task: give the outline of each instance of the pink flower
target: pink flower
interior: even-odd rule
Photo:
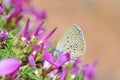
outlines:
[[[38,37],[40,29],[44,23],[44,21],[41,21],[40,23],[35,29],[32,34],[34,37]]]
[[[22,9],[24,4],[29,4],[30,0],[11,0],[11,2],[13,5],[15,9]]]
[[[41,43],[46,42],[51,35],[56,31],[57,27],[55,28],[45,36],[38,42]]]
[[[2,30],[0,34],[0,40],[2,40],[8,37],[8,33],[6,29],[2,29]]]
[[[79,62],[80,63],[81,62],[79,58],[78,58],[75,60],[74,61],[72,69],[72,74],[75,76],[79,73],[80,69],[79,65],[80,66]]]
[[[0,6],[0,16],[3,12],[3,7],[1,3]]]
[[[64,80],[66,76],[68,69],[69,68],[66,68],[62,69],[61,75],[59,80]]]
[[[35,67],[35,62],[37,54],[38,50],[39,52],[40,46],[36,45],[38,46],[35,46],[32,52],[28,58],[29,63],[31,67]]]
[[[29,41],[30,40],[30,36],[28,31],[29,27],[29,22],[30,20],[28,18],[26,25],[22,34],[21,39],[24,41]]]
[[[52,54],[48,52],[44,52],[43,57],[43,59],[47,61],[51,64],[52,64],[52,69],[56,69],[60,67],[64,64],[70,60],[70,54],[68,53],[64,53],[66,54],[61,53],[59,57],[58,55],[58,59],[57,57],[56,61],[54,61],[54,58]]]
[[[20,14],[22,10],[20,9],[14,9],[10,15],[9,15],[7,19],[7,23],[8,23],[14,18],[15,18],[17,23],[18,23],[18,20],[20,16]]]
[[[95,80],[94,77],[94,73],[96,66],[98,62],[96,60],[91,66],[87,64],[83,65],[82,70],[82,76],[88,80]]]
[[[15,80],[22,80],[20,78],[16,78]]]
[[[47,18],[46,17],[46,11],[45,10],[41,10],[39,11],[35,9],[35,8],[30,5],[28,7],[24,8],[24,12],[26,12],[31,13],[34,17],[35,15],[35,18],[39,20]]]
[[[6,58],[8,59],[4,59],[0,61],[0,76],[12,74],[12,73],[16,72],[17,68],[18,70],[21,64],[20,61],[15,58]]]

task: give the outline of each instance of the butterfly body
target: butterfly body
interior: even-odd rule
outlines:
[[[62,51],[65,52],[69,52],[71,57],[71,59],[73,59],[79,57],[79,56],[84,54],[86,48],[86,44],[84,38],[82,30],[80,29],[81,28],[76,25],[74,25],[69,28],[69,29],[58,43],[56,47],[57,53]]]

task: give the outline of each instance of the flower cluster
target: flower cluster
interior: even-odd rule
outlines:
[[[46,30],[43,28],[44,22],[45,17],[46,19],[46,13],[44,10],[38,11],[32,6],[30,4],[30,0],[0,0],[0,79],[5,80],[93,80],[95,79],[94,72],[97,62],[94,62],[91,66],[87,64],[80,66],[81,62],[82,63],[80,59],[78,58],[74,60],[71,60],[70,57],[71,56],[69,52],[65,53],[66,52],[59,52],[59,56],[54,56],[54,53],[52,43],[48,40],[55,31],[56,31],[57,27],[53,29],[48,33],[43,36],[44,31]],[[32,20],[36,20],[40,23],[38,25],[34,27],[31,25],[31,21],[34,21]]]

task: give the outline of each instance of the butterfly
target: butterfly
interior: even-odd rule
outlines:
[[[62,38],[58,43],[56,47],[56,51],[58,52],[55,52],[55,56],[56,55],[60,54],[58,53],[62,51],[66,53],[67,52],[71,53],[70,54],[71,59],[75,59],[75,58],[79,57],[79,56],[84,54],[86,49],[86,42],[85,42],[83,33],[80,27],[74,24],[74,25],[71,26]]]

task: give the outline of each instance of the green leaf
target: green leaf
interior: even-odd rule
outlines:
[[[75,80],[86,80],[86,79],[82,77],[82,71],[81,69],[79,73],[76,77]]]
[[[2,17],[1,15],[0,18],[0,30],[3,28]]]
[[[41,80],[43,79],[33,74],[26,74],[31,78],[33,78],[30,80]]]
[[[28,79],[29,77],[29,80],[43,80],[40,78],[41,77],[34,74],[34,73],[37,69],[36,68],[32,68],[28,66],[26,66],[22,67],[22,68],[18,74],[17,77],[20,77],[24,79],[27,78]]]
[[[0,77],[0,80],[5,80],[6,77],[4,76],[2,77]]]
[[[21,26],[20,26],[18,27],[17,27],[13,29],[10,31],[9,32],[9,37],[15,37],[15,36],[19,31],[21,28]]]
[[[50,80],[50,78],[46,78],[43,80]]]

